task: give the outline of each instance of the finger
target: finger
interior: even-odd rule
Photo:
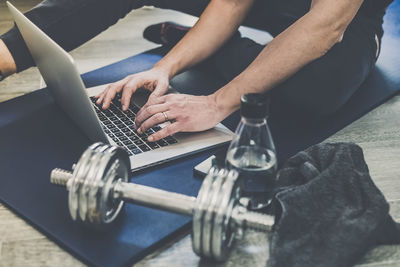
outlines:
[[[104,95],[107,90],[108,86],[107,87],[96,95],[94,97],[97,99],[101,97],[103,95]]]
[[[178,121],[167,126],[156,132],[148,137],[148,141],[153,142],[157,141],[161,139],[181,131],[181,125]]]
[[[118,93],[122,90],[125,84],[125,80],[122,80],[118,82],[113,84],[108,87],[103,100],[103,104],[102,108],[104,109],[108,109],[112,100],[116,95]]]
[[[100,105],[103,101],[104,98],[104,94],[102,95],[97,99],[96,104]]]
[[[148,99],[146,103],[141,109],[141,110],[147,108],[149,106],[165,103],[166,101],[166,96],[159,96],[161,97],[154,98],[154,100],[153,101],[149,101],[150,98]]]
[[[162,104],[150,105],[142,107],[138,113],[137,113],[135,121],[135,125],[137,125],[137,127],[140,127],[142,123],[150,117],[156,114],[156,113],[160,113],[168,110],[168,104],[164,103]]]
[[[128,84],[124,86],[122,95],[121,100],[122,109],[125,111],[129,108],[131,98],[134,92],[139,88],[143,86],[143,82],[137,79],[132,79]]]
[[[147,119],[143,121],[138,130],[139,135],[140,134],[144,132],[148,129],[155,125],[165,122],[165,117],[162,112],[158,112],[151,116]]]
[[[146,103],[144,106],[142,106],[138,112],[136,117],[140,115],[142,111],[143,112],[145,112],[143,111],[150,106],[155,105],[161,104],[165,103],[165,98],[166,100],[165,96],[162,96],[158,98],[153,104],[148,101]],[[165,108],[166,111],[169,108]]]
[[[153,91],[149,97],[149,98],[148,102],[152,103],[159,97],[163,95],[164,95],[168,88],[169,84],[168,82],[162,81],[158,81],[156,88]]]

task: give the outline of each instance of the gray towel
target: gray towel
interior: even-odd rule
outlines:
[[[275,230],[271,237],[269,267],[300,266],[350,266],[354,264],[372,247],[379,244],[389,244],[400,243],[400,229],[389,215],[389,205],[380,191],[372,181],[361,148],[355,144],[343,143],[335,144],[322,144],[314,146],[300,153],[289,159],[278,173],[277,180],[277,192],[272,202],[273,212],[276,217]]]

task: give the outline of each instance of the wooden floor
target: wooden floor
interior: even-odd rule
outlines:
[[[336,134],[326,141],[350,141],[355,142],[362,146],[374,180],[391,204],[391,215],[400,222],[400,96],[397,96]],[[194,22],[196,18],[170,11],[147,8],[134,11],[116,25],[81,47],[71,53],[74,57],[81,72],[97,68],[149,49],[156,46],[142,39],[142,31],[148,25],[160,21],[171,20],[189,25]],[[0,204],[0,266],[78,266],[84,265]],[[189,235],[183,235],[141,261],[137,266],[208,266],[212,264],[200,260],[192,251]],[[229,261],[220,266],[264,266],[268,256],[268,246],[267,237],[251,231],[245,239],[240,241],[231,256]],[[0,83],[0,102],[32,91],[40,87],[41,83],[40,75],[34,67],[24,72],[13,76]],[[400,246],[381,246],[374,249],[359,263],[363,266],[400,266]],[[11,18],[7,11],[4,0],[0,0],[0,33],[5,32],[12,24]],[[22,10],[27,10],[40,1],[34,0],[14,0],[13,3]],[[267,41],[269,37],[246,29],[246,33],[261,42]]]

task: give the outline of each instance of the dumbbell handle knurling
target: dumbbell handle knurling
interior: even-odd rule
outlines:
[[[192,216],[196,203],[196,199],[197,198],[181,194],[158,189],[142,185],[118,181],[113,188],[114,193],[113,197],[121,199],[128,202],[162,210],[165,210],[181,214]],[[246,227],[255,230],[269,232],[274,224],[274,217],[269,215],[249,211],[243,207],[239,206],[234,209],[232,216],[233,221],[241,227]],[[67,186],[69,179],[72,178],[72,173],[68,171],[60,169],[54,169],[51,173],[51,183],[63,186]]]

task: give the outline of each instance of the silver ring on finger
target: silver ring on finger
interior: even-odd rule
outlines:
[[[169,120],[168,116],[167,116],[166,112],[162,112],[163,115],[165,119],[165,122]]]

